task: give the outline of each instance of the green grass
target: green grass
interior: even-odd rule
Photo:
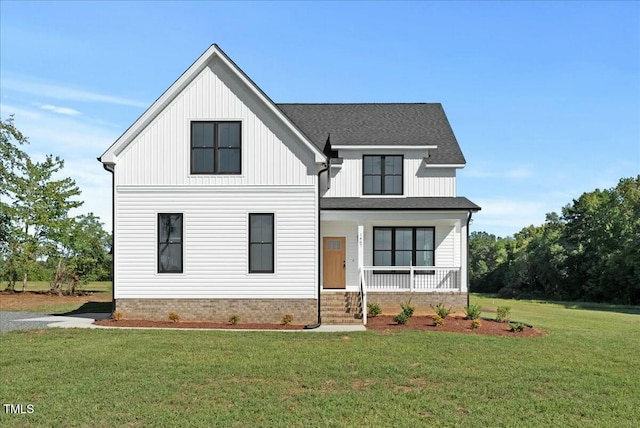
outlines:
[[[239,426],[327,426],[332,427],[355,426],[535,426],[596,426],[633,427],[640,418],[640,316],[614,310],[586,310],[559,304],[504,300],[475,296],[470,300],[482,306],[489,317],[498,305],[512,306],[511,317],[549,331],[541,338],[496,337],[439,332],[353,333],[343,334],[254,332],[91,330],[54,330],[8,333],[0,335],[5,354],[0,365],[0,398],[3,403],[34,404],[35,414],[11,415],[0,412],[0,426]]]

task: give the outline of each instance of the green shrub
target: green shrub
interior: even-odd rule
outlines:
[[[293,315],[289,314],[285,314],[282,318],[282,324],[287,325],[289,325],[294,319]]]
[[[526,325],[522,323],[511,322],[509,323],[510,327],[509,331],[514,332],[523,332],[526,327]]]
[[[229,317],[228,322],[232,325],[236,325],[238,324],[240,320],[240,316],[235,314]]]
[[[506,322],[509,320],[511,307],[507,306],[499,306],[497,309],[496,321],[501,322]]]
[[[367,310],[368,316],[373,317],[374,317],[381,314],[382,312],[380,306],[376,303],[368,303],[367,306]]]
[[[476,329],[480,327],[481,325],[481,323],[479,319],[473,319],[471,323],[471,329]]]
[[[439,315],[436,314],[433,318],[434,324],[436,327],[444,325],[445,321],[444,322],[444,318]]]
[[[180,316],[175,312],[170,312],[168,316],[169,320],[174,322],[178,322],[180,320]]]
[[[475,320],[481,317],[481,309],[479,304],[476,304],[472,305],[466,306],[464,310],[466,315],[466,319]]]
[[[407,300],[409,301],[400,304],[403,313],[409,318],[412,316],[415,310],[415,307],[410,305],[411,301],[411,299]]]
[[[445,319],[451,312],[451,307],[447,309],[446,309],[442,303],[440,303],[435,306],[431,305],[432,309],[435,311],[436,315],[443,319]]]
[[[403,325],[407,324],[410,317],[404,312],[405,311],[401,312],[392,319],[398,324]]]

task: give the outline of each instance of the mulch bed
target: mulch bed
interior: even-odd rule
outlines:
[[[109,319],[94,321],[96,325],[112,327],[132,327],[155,328],[180,328],[203,329],[246,329],[269,330],[299,330],[304,329],[302,325],[267,324],[239,323],[235,325],[227,323],[203,322],[181,321],[177,322],[169,321],[160,321],[138,320],[123,319],[116,321]]]
[[[471,320],[467,320],[462,317],[447,317],[444,321],[444,325],[435,326],[432,316],[412,316],[406,325],[400,325],[394,322],[392,316],[379,315],[375,317],[368,317],[367,322],[367,329],[385,332],[389,332],[405,330],[442,331],[468,334],[495,335],[524,338],[544,336],[545,332],[541,329],[526,327],[522,332],[509,332],[509,323],[503,323],[492,320],[480,319],[481,326],[476,329],[471,329]]]
[[[404,330],[440,331],[470,334],[498,335],[512,337],[539,337],[545,334],[543,330],[527,327],[521,332],[509,332],[509,323],[502,323],[491,320],[480,320],[481,326],[475,330],[471,328],[471,320],[467,320],[462,317],[447,317],[443,326],[435,326],[431,316],[413,316],[406,325],[399,325],[393,321],[393,317],[381,315],[368,318],[367,329],[384,332],[390,332]],[[301,330],[303,326],[297,325],[240,323],[235,325],[226,323],[179,321],[181,322],[138,320],[123,319],[116,321],[111,319],[97,320],[94,324],[103,326],[114,327],[172,328],[215,329],[245,329],[268,330]]]

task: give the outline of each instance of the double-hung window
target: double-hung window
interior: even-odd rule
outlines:
[[[363,195],[403,195],[403,155],[363,155]]]
[[[191,174],[241,174],[241,122],[215,121],[193,121],[191,125]]]
[[[434,266],[435,260],[435,229],[432,227],[374,227],[374,235],[373,256],[374,266]]]
[[[249,273],[274,273],[274,214],[270,213],[249,213]]]
[[[157,258],[158,256],[157,267],[158,273],[183,273],[183,214],[179,213],[160,213],[158,216],[158,241]]]

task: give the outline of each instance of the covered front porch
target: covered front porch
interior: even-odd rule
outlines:
[[[340,291],[360,292],[362,288],[366,292],[466,292],[467,228],[468,214],[464,212],[352,211],[322,210],[321,215],[321,283],[323,292]]]

